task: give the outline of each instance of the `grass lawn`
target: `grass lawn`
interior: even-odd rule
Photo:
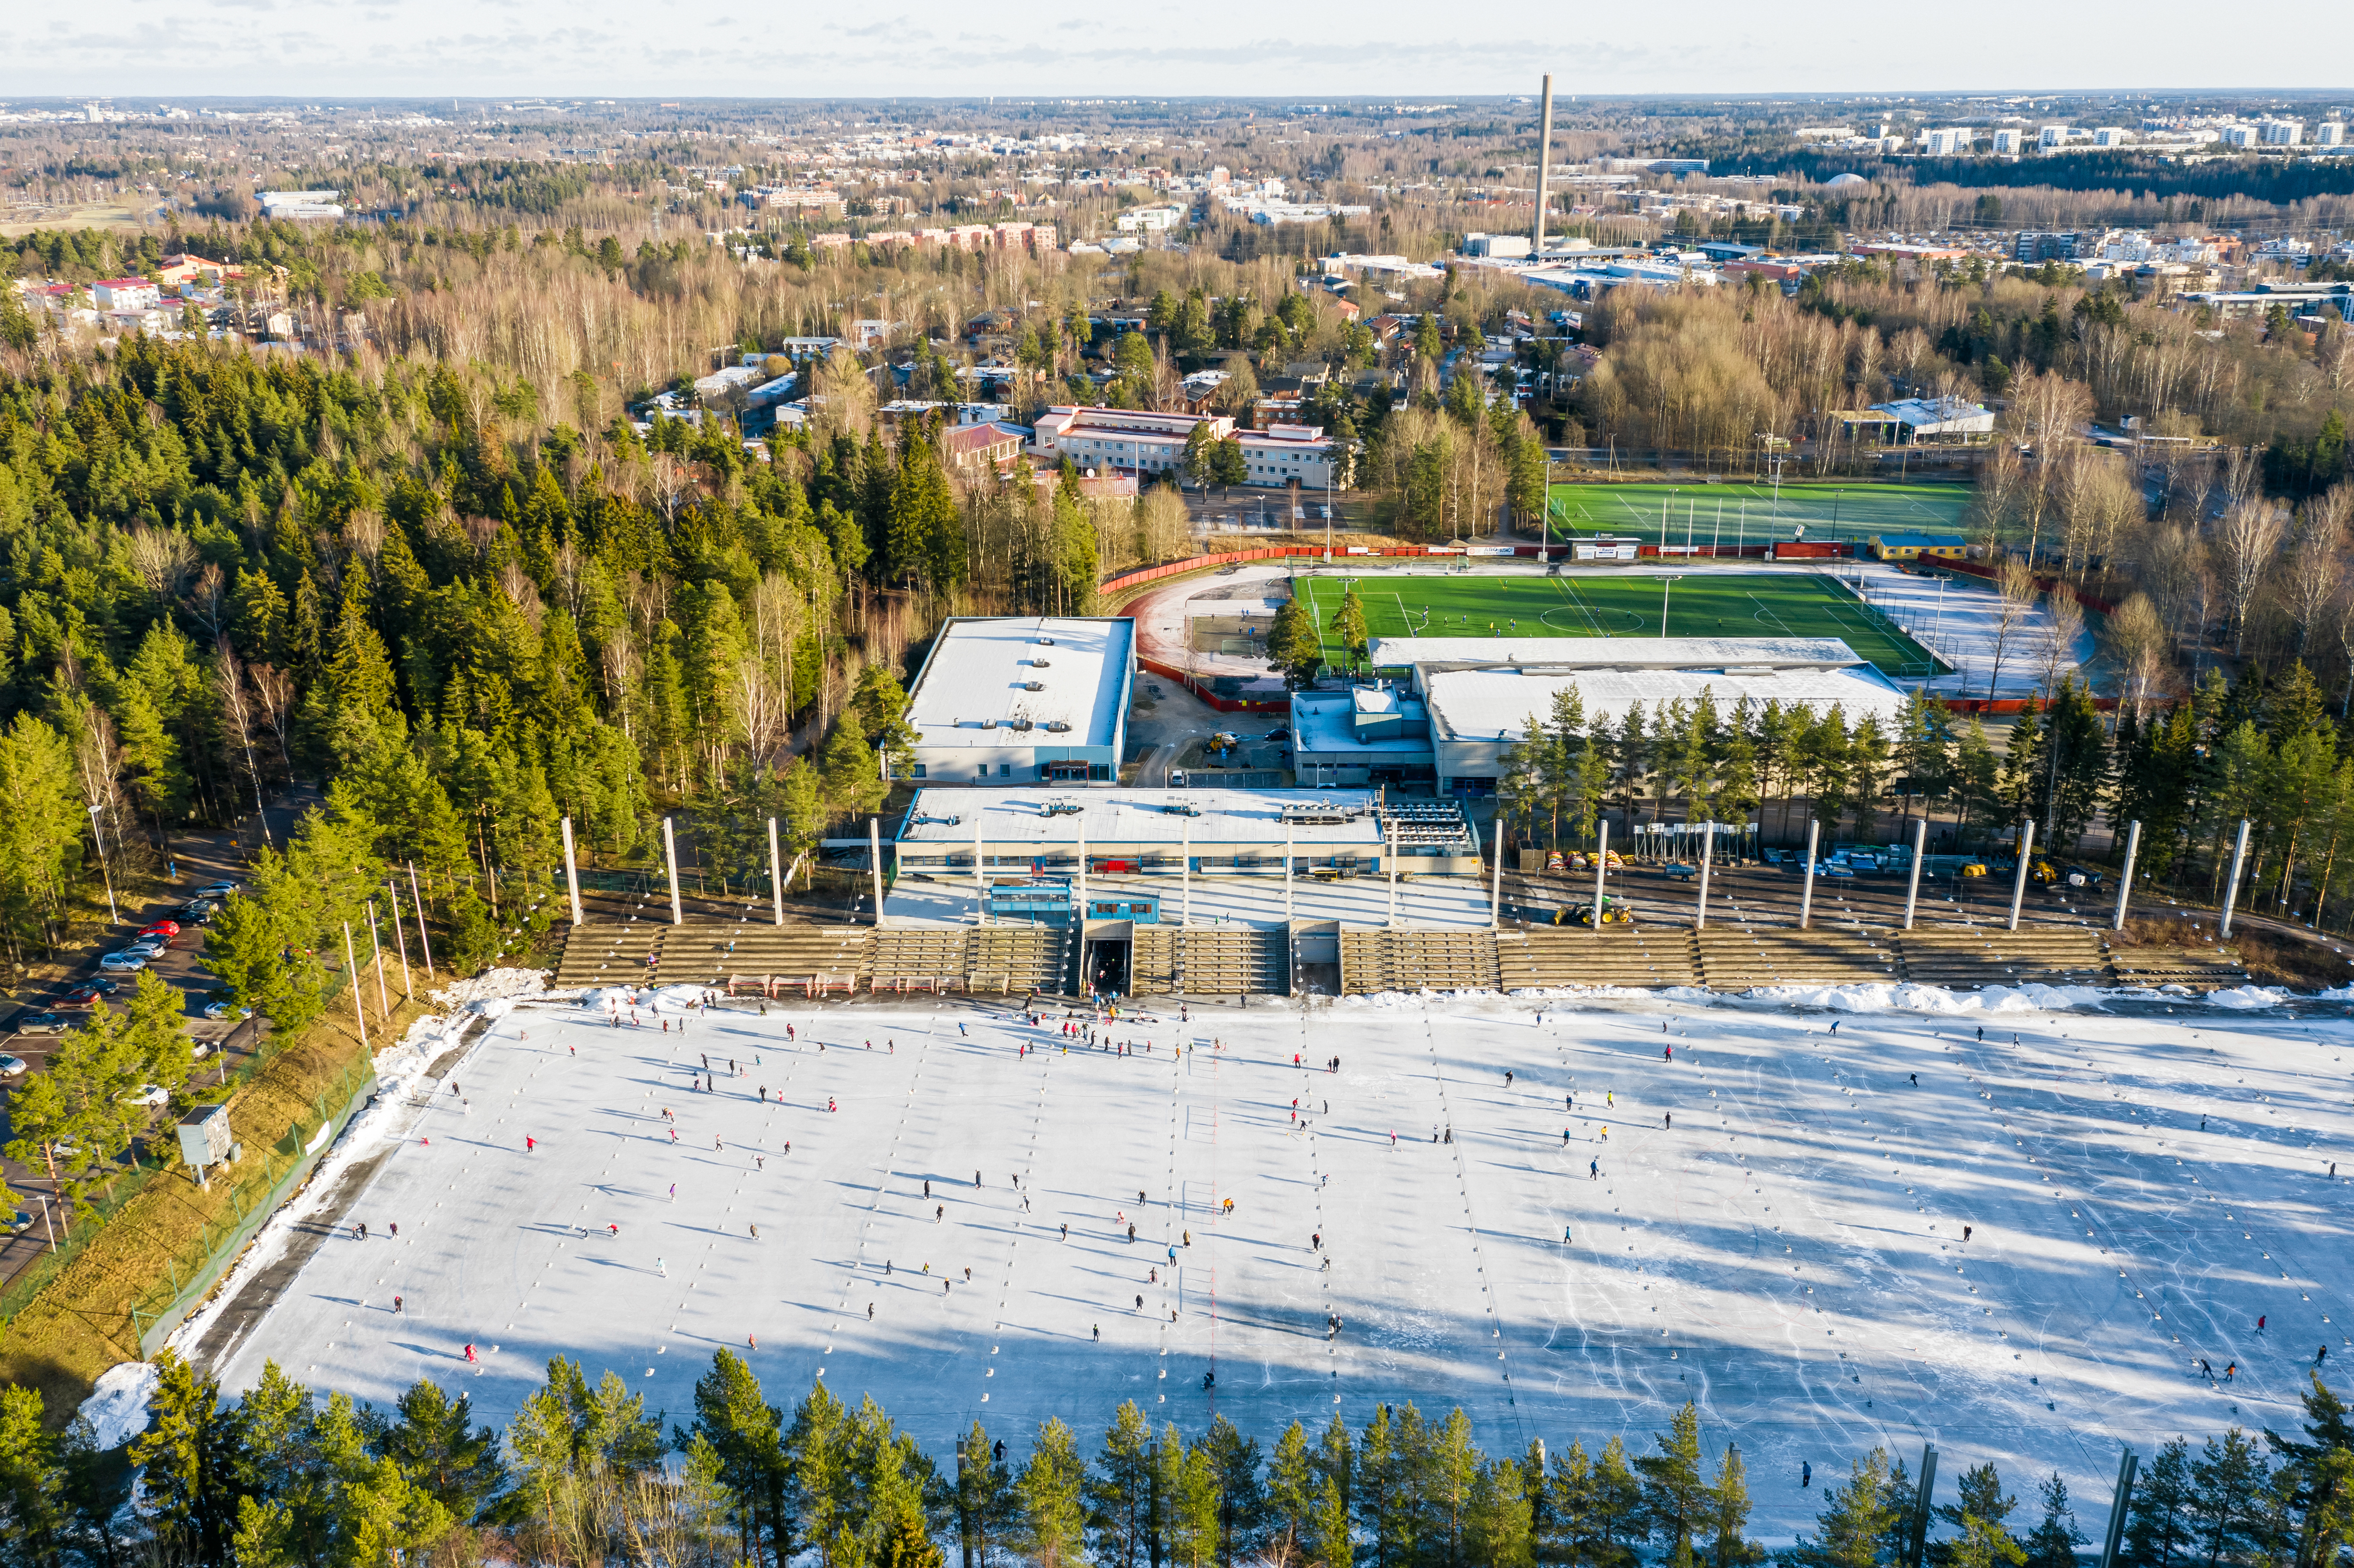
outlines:
[[[1350,580],[1357,583],[1372,636],[1575,637],[1711,637],[1840,638],[1889,676],[1922,675],[1943,669],[1926,649],[1894,628],[1835,578],[1814,571],[1766,569],[1750,573],[1691,573],[1670,585],[1659,577],[1584,571],[1544,576],[1373,575],[1361,579],[1303,576],[1297,585],[1314,609],[1319,627],[1328,627]],[[1337,664],[1345,657],[1338,642],[1327,636],[1325,655]]]
[[[1778,488],[1753,483],[1555,483],[1550,487],[1548,511],[1555,535],[1606,533],[1637,536],[1649,542],[1736,545],[1791,539],[1802,522],[1808,539],[1858,540],[1890,531],[1958,532],[1973,490],[1967,484],[1869,485],[1785,482]]]

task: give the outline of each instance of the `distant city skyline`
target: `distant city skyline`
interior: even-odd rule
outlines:
[[[1009,13],[1001,26],[973,5],[910,0],[880,8],[798,8],[793,15],[670,0],[578,0],[560,8],[527,8],[513,0],[433,0],[327,5],[313,0],[126,0],[99,16],[61,7],[20,16],[0,95],[115,94],[748,96],[790,98],[983,95],[1076,97],[1399,95],[1411,99],[1526,91],[1549,69],[1562,94],[2120,91],[2353,91],[2341,50],[2285,48],[2265,28],[2201,26],[2195,42],[2158,6],[2121,29],[2111,13],[1996,0],[1968,12],[1858,14],[1819,5],[1767,12],[1733,0],[1692,0],[1668,16],[1641,6],[1552,14],[1522,6],[1315,5],[1278,9],[1213,0],[1153,15]]]

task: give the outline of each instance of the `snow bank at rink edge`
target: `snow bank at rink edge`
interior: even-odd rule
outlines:
[[[2251,1011],[2283,1005],[2292,998],[2286,990],[2249,985],[2214,992],[2202,998],[2181,989],[2054,987],[2031,983],[1958,992],[1937,985],[1909,983],[1764,987],[1739,992],[1721,992],[1697,987],[1637,988],[1608,986],[1520,989],[1508,993],[1483,991],[1389,991],[1337,998],[1340,1007],[1393,1008],[1442,999],[1459,1004],[1482,1001],[1654,1002],[1734,1008],[1766,1005],[1865,1014],[1895,1012],[1942,1015],[2028,1013],[2097,1008],[2115,1001],[2200,1001],[2228,1010]],[[2354,1001],[2354,988],[2318,993],[2321,1000]]]

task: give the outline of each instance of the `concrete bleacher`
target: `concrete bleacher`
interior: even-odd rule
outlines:
[[[1493,991],[1500,988],[1497,935],[1491,931],[1342,930],[1340,935],[1341,988],[1345,994],[1366,994],[1388,991]]]
[[[1496,934],[1500,983],[1505,991],[1578,986],[1671,987],[1702,984],[1692,932],[1682,927],[1606,927],[1599,929],[1575,927],[1538,927]]]
[[[635,986],[651,982],[654,971],[647,960],[657,958],[667,926],[637,920],[617,925],[579,926],[571,930],[551,981],[554,986],[566,989],[611,985]]]
[[[1712,990],[1739,991],[1787,985],[1809,986],[1890,983],[1901,979],[1897,956],[1882,938],[1866,931],[1801,930],[1794,927],[1754,927],[1712,925],[1697,936],[1696,951],[1702,982]]]
[[[1287,935],[1284,931],[1247,927],[1192,927],[1140,925],[1135,927],[1130,956],[1130,991],[1140,994],[1224,995],[1283,994],[1289,990]]]
[[[1062,994],[1068,989],[1069,934],[1064,928],[1030,924],[981,927],[964,933],[963,989],[970,992],[1027,995],[1032,993]]]
[[[2111,983],[2110,965],[2101,933],[2088,927],[2031,926],[2014,931],[1992,925],[1978,927],[1930,927],[1899,934],[1894,939],[1906,980],[1958,989],[2024,984],[2100,986]]]
[[[2115,948],[2110,957],[2110,971],[2115,984],[2156,988],[2173,985],[2201,992],[2249,984],[2250,977],[2237,950],[2218,947],[2147,946]]]

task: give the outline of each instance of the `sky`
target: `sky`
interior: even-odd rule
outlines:
[[[1194,0],[1181,7],[984,8],[962,0],[878,0],[873,5],[762,5],[750,0],[120,0],[93,13],[72,6],[29,7],[13,19],[0,95],[507,95],[863,97],[878,96],[1400,96],[1420,101],[1530,90],[1546,69],[1563,93],[1774,93],[1988,90],[2354,89],[2346,50],[2287,48],[2267,28],[2217,27],[2183,0],[2156,0],[2123,22],[2113,11],[1994,0],[1967,10],[1688,0],[1672,7],[1403,4],[1391,0],[1263,5],[1238,0]]]

